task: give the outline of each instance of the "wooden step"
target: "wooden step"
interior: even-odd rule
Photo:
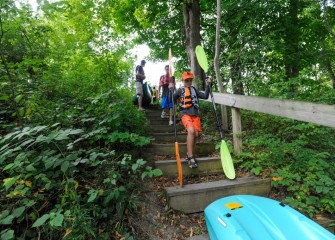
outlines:
[[[167,124],[165,125],[149,125],[148,128],[149,134],[156,133],[174,133],[174,126],[170,126]],[[178,133],[184,130],[184,126],[180,125],[176,125]]]
[[[149,135],[154,138],[155,138],[155,142],[160,143],[174,143],[175,141],[174,133],[153,133]],[[186,142],[187,134],[186,132],[180,132],[177,134],[177,138],[178,142],[182,143]]]
[[[149,125],[168,125],[169,121],[169,119],[167,118],[163,119],[159,117],[160,118],[154,117],[156,118],[148,118],[148,121]],[[176,121],[178,126],[178,124],[182,125],[179,120]]]
[[[145,115],[149,118],[155,117],[160,118],[162,111],[163,110],[153,110],[149,111],[151,110],[146,110],[145,113]]]
[[[149,159],[156,155],[161,156],[165,156],[170,157],[171,160],[175,155],[175,144],[173,143],[159,144],[154,143],[152,144],[146,148],[144,153],[143,154]],[[200,157],[201,156],[207,156],[215,152],[215,148],[214,144],[210,143],[198,143],[196,146],[195,151],[195,155]],[[186,143],[179,143],[179,150],[181,158],[185,157],[187,152]]]
[[[220,158],[216,157],[209,157],[197,158],[198,164],[198,168],[194,169],[190,168],[185,160],[184,155],[181,160],[182,162],[182,166],[183,176],[197,175],[212,174],[219,173],[223,173],[223,170]],[[161,170],[162,170],[164,176],[173,177],[177,176],[178,174],[177,168],[176,161],[175,159],[171,160],[163,160],[155,161],[155,167],[160,169]]]
[[[222,180],[211,182],[202,183],[185,185],[181,189],[179,186],[173,187],[169,187],[165,188],[169,206],[174,209],[181,211],[185,213],[191,213],[202,212],[209,204],[218,199],[224,197],[232,195],[243,194],[249,194],[259,196],[267,196],[270,191],[271,187],[271,178],[263,179],[255,177],[245,177],[243,178],[238,178],[234,180]]]

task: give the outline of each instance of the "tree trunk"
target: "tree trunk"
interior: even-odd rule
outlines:
[[[292,81],[292,78],[295,78],[299,76],[299,59],[298,55],[299,49],[299,33],[298,18],[299,4],[299,0],[290,0],[289,11],[287,17],[287,22],[285,28],[285,50],[284,59],[285,63],[286,77],[287,81]],[[296,90],[296,86],[297,86],[295,82],[291,82],[290,87],[290,97],[294,97]]]
[[[335,74],[332,68],[331,63],[328,59],[326,62],[326,67],[329,74],[332,80],[333,90],[335,90]]]
[[[242,64],[239,56],[238,55],[231,65],[230,71],[232,83],[233,89],[233,93],[236,94],[245,95],[244,90],[244,88],[242,80]]]
[[[220,36],[221,16],[221,0],[217,0],[217,18],[216,29],[215,48],[214,66],[217,82],[218,82],[219,92],[222,93],[226,91],[223,87],[222,81],[220,73],[219,61],[220,49]],[[226,131],[228,130],[228,122],[226,106],[225,105],[221,105],[221,111],[222,125],[222,129]]]
[[[199,0],[190,0],[185,2],[183,6],[184,32],[184,43],[188,58],[189,64],[193,73],[195,77],[194,86],[200,89],[203,89],[203,73],[198,62],[196,58],[195,51],[196,46],[200,44],[200,5]]]

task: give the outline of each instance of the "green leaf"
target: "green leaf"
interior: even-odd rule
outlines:
[[[85,131],[81,129],[75,129],[73,130],[72,130],[68,133],[72,135],[83,133]]]
[[[9,96],[7,95],[2,95],[0,98],[0,100],[6,101],[9,100]]]
[[[48,143],[49,143],[57,137],[60,133],[58,132],[52,132],[47,136],[46,141]]]
[[[142,181],[147,175],[148,177],[148,172],[143,172],[141,176]]]
[[[36,205],[36,201],[32,200],[29,200],[25,205],[26,207],[30,207],[34,205],[35,203]]]
[[[1,232],[1,240],[10,240],[14,238],[14,230],[10,229],[5,229],[5,230]]]
[[[163,174],[161,170],[159,169],[154,169],[153,172],[154,176],[162,176]]]
[[[69,162],[68,161],[64,161],[61,166],[62,173],[63,171],[65,173],[69,167]]]
[[[48,214],[44,214],[44,215],[36,220],[32,226],[33,227],[38,227],[44,224],[45,224],[45,223],[50,217],[50,215]]]
[[[89,199],[87,201],[88,203],[93,202],[96,198],[98,194],[98,190],[92,189],[88,192],[88,195],[90,195]]]
[[[20,101],[23,97],[23,95],[19,95],[15,97],[15,102],[18,102],[16,103],[20,102]]]
[[[14,185],[16,181],[20,176],[16,176],[18,177],[8,178],[3,180],[4,182],[3,186],[4,185],[6,189],[6,191]]]
[[[64,219],[64,215],[59,213],[57,213],[55,217],[50,221],[50,225],[55,227],[59,227],[62,226],[63,221]]]
[[[10,211],[9,210],[5,210],[1,212],[0,219],[3,219],[9,215]]]
[[[13,221],[14,217],[13,215],[8,215],[8,216],[1,220],[0,223],[0,224],[7,225],[12,224],[12,219]]]
[[[32,165],[34,164],[31,164],[26,167],[26,171],[31,172],[36,171],[36,168]]]
[[[13,167],[15,163],[11,163],[7,165],[6,165],[4,169],[2,170],[5,171],[12,168]]]
[[[17,218],[21,216],[25,210],[27,208],[23,207],[18,207],[20,208],[15,209],[12,214],[14,217],[15,218]]]

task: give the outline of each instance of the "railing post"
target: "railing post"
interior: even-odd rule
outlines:
[[[232,111],[232,119],[233,137],[233,141],[234,149],[235,153],[241,153],[242,151],[242,139],[241,132],[242,134],[241,117],[240,110],[241,109],[232,107],[231,109]]]

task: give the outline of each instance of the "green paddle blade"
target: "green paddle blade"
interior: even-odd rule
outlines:
[[[195,50],[196,56],[199,64],[203,70],[207,73],[208,69],[208,63],[206,55],[204,50],[202,46],[198,45]]]
[[[228,179],[234,179],[236,175],[235,176],[235,171],[232,158],[231,157],[229,150],[225,141],[223,140],[222,140],[220,148],[221,161],[224,172]]]

